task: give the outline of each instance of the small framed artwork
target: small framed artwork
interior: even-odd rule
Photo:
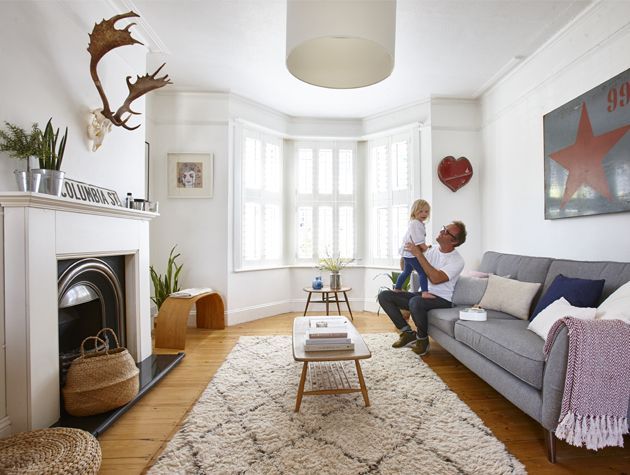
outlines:
[[[210,154],[192,153],[168,153],[168,196],[174,198],[212,198],[213,194],[213,156]]]

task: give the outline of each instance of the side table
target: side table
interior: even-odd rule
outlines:
[[[162,304],[157,317],[155,331],[155,348],[169,348],[184,349],[188,317],[193,303],[196,307],[196,323],[198,328],[217,329],[225,329],[224,301],[218,292],[213,291],[203,293],[190,298],[182,298],[168,297]]]
[[[335,303],[337,307],[340,316],[341,312],[339,303],[345,301],[347,307],[352,321],[353,317],[346,292],[352,291],[352,287],[342,287],[338,289],[333,289],[329,287],[324,287],[320,289],[315,289],[311,287],[306,287],[302,289],[309,294],[308,295],[304,312],[304,317],[311,302],[316,303],[326,303],[326,315],[329,315],[329,307],[330,303]],[[321,294],[321,300],[311,300],[313,294]],[[344,300],[340,300],[340,294],[343,294]]]

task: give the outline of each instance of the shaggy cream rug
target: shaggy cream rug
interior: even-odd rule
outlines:
[[[412,473],[461,474],[525,474],[525,468],[472,412],[421,359],[408,349],[392,349],[391,344],[397,336],[390,334],[364,334],[373,357],[361,362],[372,406],[366,408],[360,393],[345,395],[305,396],[299,413],[293,412],[302,365],[292,359],[291,337],[283,336],[241,338],[193,408],[179,432],[175,435],[149,472],[153,474],[213,474],[217,473],[274,474],[353,474],[376,473],[389,474]],[[354,362],[346,362],[348,375],[355,374]]]

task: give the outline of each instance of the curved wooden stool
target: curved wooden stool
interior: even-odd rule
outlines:
[[[167,348],[184,349],[188,317],[193,303],[196,305],[196,322],[197,328],[216,329],[225,329],[224,300],[218,292],[213,291],[197,295],[190,298],[178,298],[168,297],[162,304],[157,317],[155,331],[155,348]]]

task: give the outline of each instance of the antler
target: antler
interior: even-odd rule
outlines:
[[[87,49],[91,56],[90,67],[90,72],[103,104],[102,115],[111,121],[113,125],[121,126],[129,130],[134,130],[140,126],[131,127],[127,125],[127,121],[134,115],[140,114],[131,110],[130,106],[132,102],[148,92],[162,87],[168,84],[172,84],[167,75],[157,78],[157,74],[166,63],[162,64],[152,75],[137,76],[135,83],[130,82],[131,76],[126,77],[129,94],[121,107],[113,114],[97,72],[97,65],[101,58],[110,51],[121,46],[137,44],[144,44],[132,37],[129,29],[136,24],[131,23],[121,30],[115,28],[115,23],[122,19],[140,16],[132,11],[124,14],[116,15],[95,25],[90,35],[90,42]],[[124,113],[129,115],[123,117]]]

